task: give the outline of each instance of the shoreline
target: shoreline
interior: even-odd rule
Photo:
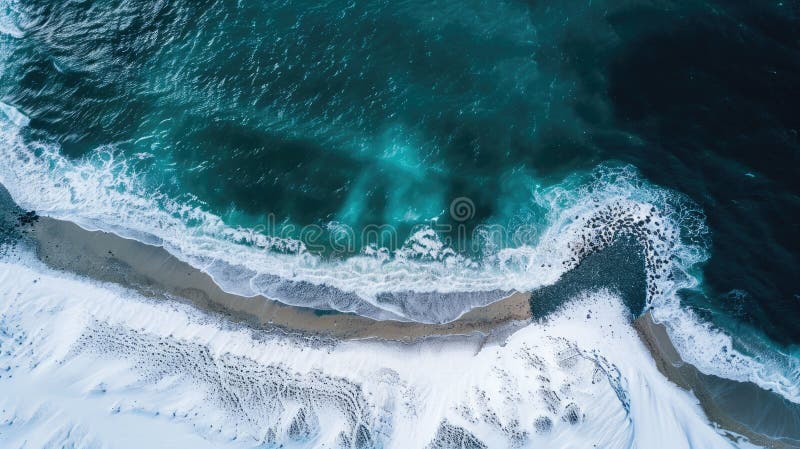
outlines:
[[[788,449],[800,447],[800,405],[791,402],[776,393],[765,390],[750,382],[739,382],[700,372],[696,367],[682,360],[677,350],[672,343],[664,325],[653,320],[651,315],[648,311],[634,321],[633,326],[654,359],[658,369],[667,379],[695,396],[709,420],[723,430],[733,432],[726,435],[733,440],[737,439],[736,434],[746,437],[751,443],[771,449]]]
[[[491,340],[502,340],[515,330],[558,309],[557,297],[566,297],[578,290],[596,287],[603,278],[601,268],[610,264],[624,273],[610,282],[612,288],[619,291],[629,308],[638,306],[643,273],[634,273],[642,260],[626,256],[625,244],[589,256],[554,285],[545,286],[530,293],[518,292],[486,306],[474,308],[452,322],[439,324],[398,321],[380,321],[358,315],[286,305],[262,296],[246,297],[224,292],[208,274],[178,259],[163,248],[102,231],[89,231],[70,221],[32,215],[19,209],[5,210],[6,224],[18,220],[14,225],[23,241],[33,246],[37,258],[51,268],[130,288],[147,297],[174,300],[187,303],[205,312],[222,315],[231,320],[257,329],[282,331],[289,335],[296,334],[341,340],[361,340],[372,339],[404,343],[416,343],[431,337],[478,337],[481,347]],[[745,436],[752,443],[769,448],[780,449],[800,447],[800,406],[748,382],[737,382],[702,373],[690,364],[683,361],[672,343],[664,325],[654,321],[648,311],[632,321],[632,325],[653,358],[659,371],[671,382],[694,395],[707,418],[733,441]]]
[[[120,284],[149,297],[166,296],[189,303],[198,308],[220,314],[258,328],[275,328],[290,332],[308,333],[344,340],[375,338],[408,342],[428,337],[480,334],[488,336],[497,330],[528,321],[533,317],[529,303],[530,294],[518,292],[488,305],[472,309],[453,321],[441,324],[431,324],[408,321],[376,320],[354,314],[287,305],[263,296],[245,297],[223,291],[208,274],[180,260],[161,247],[150,245],[103,231],[89,231],[72,222],[46,217],[41,217],[29,224],[29,235],[38,258],[51,268],[89,277],[96,280]]]

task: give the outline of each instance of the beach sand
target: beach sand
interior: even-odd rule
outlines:
[[[696,367],[683,361],[670,339],[664,325],[654,322],[650,314],[646,313],[635,320],[634,327],[653,356],[660,371],[675,384],[693,393],[710,420],[722,428],[744,436],[757,445],[776,449],[795,448],[800,447],[800,405],[791,402],[776,393],[765,390],[750,382],[738,382],[702,373]]]
[[[473,309],[452,322],[441,324],[375,320],[361,316],[285,305],[262,296],[246,297],[224,292],[209,275],[176,258],[164,249],[101,231],[88,231],[71,222],[44,217],[19,221],[25,240],[34,246],[38,258],[50,267],[105,282],[117,283],[151,298],[187,302],[202,310],[223,315],[229,319],[259,329],[281,330],[286,333],[344,340],[361,339],[380,339],[404,342],[415,342],[429,337],[448,336],[468,336],[484,340],[500,339],[534,319],[543,319],[559,307],[559,300],[581,289],[598,287],[610,279],[601,275],[602,267],[615,266],[619,274],[611,278],[611,288],[621,294],[630,308],[635,309],[642,303],[643,281],[640,258],[625,256],[633,253],[621,246],[590,256],[555,284],[530,293],[516,293],[489,305]],[[800,406],[748,382],[737,382],[702,373],[681,359],[664,326],[653,321],[649,313],[644,313],[632,323],[655,360],[660,371],[675,384],[693,393],[709,418],[733,439],[745,436],[753,443],[766,447],[779,449],[800,447]]]
[[[163,248],[120,237],[114,234],[100,231],[88,231],[71,222],[43,217],[32,223],[30,233],[36,247],[37,256],[50,267],[104,281],[124,285],[150,297],[167,296],[188,302],[203,310],[215,312],[260,328],[278,328],[288,332],[310,333],[340,339],[376,338],[403,341],[411,341],[430,336],[482,334],[487,335],[500,328],[526,322],[531,318],[528,293],[514,293],[506,298],[483,307],[472,309],[454,321],[443,324],[431,324],[385,320],[380,321],[352,314],[324,311],[286,305],[262,296],[246,297],[224,292],[209,275],[178,259]]]

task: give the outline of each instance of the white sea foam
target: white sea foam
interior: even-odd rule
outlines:
[[[0,2],[0,39],[1,39],[7,36],[11,38],[18,39],[24,35],[15,22],[13,11],[15,6],[14,2],[5,0]]]
[[[479,447],[727,448],[736,446],[707,422],[693,397],[664,379],[630,325],[622,301],[607,292],[586,293],[543,324],[532,324],[511,335],[503,345],[464,341],[432,341],[410,346],[364,341],[326,345],[229,328],[180,304],[150,301],[115,286],[95,284],[38,266],[34,261],[4,259],[0,264],[0,434],[1,447],[250,447],[273,443],[291,447],[357,447],[357,443],[386,448],[437,447],[470,442]]]
[[[465,292],[515,289],[523,291],[552,283],[576,263],[576,246],[593,246],[601,230],[588,232],[584,226],[603,206],[620,205],[632,219],[644,219],[654,204],[664,218],[659,226],[666,232],[678,232],[677,214],[669,200],[674,194],[646,186],[631,167],[616,168],[602,167],[595,172],[595,179],[584,182],[568,179],[563,185],[538,192],[532,203],[549,211],[550,216],[538,242],[520,247],[502,249],[479,263],[464,257],[444,245],[432,230],[424,229],[412,235],[398,251],[372,251],[344,260],[324,260],[307,252],[301,242],[269,237],[251,230],[227,226],[220,218],[187,201],[177,201],[144,185],[125,159],[111,149],[100,149],[84,159],[71,160],[61,156],[55,147],[22,141],[15,123],[0,123],[5,143],[1,149],[0,179],[21,206],[49,216],[73,221],[89,229],[102,229],[164,247],[178,257],[210,273],[221,286],[229,291],[247,296],[264,294],[264,275],[328,286],[357,295],[363,301],[379,308],[384,306],[375,300],[381,293],[420,292]],[[687,283],[686,269],[706,257],[702,248],[673,237],[671,254],[678,260],[672,268],[684,273],[677,286]],[[322,297],[319,304],[302,303],[308,306],[331,306],[345,311],[364,312],[357,309],[343,309],[335,302],[327,304]],[[454,303],[451,319],[467,310]],[[667,293],[675,288],[664,279],[662,290]],[[426,316],[405,317],[425,322]],[[274,299],[292,303],[291,299],[278,297]],[[3,110],[16,111],[7,104]]]
[[[4,114],[6,118],[19,127],[23,127],[28,125],[30,121],[28,117],[15,108],[5,103],[0,101],[0,113]]]
[[[465,301],[427,309],[379,302],[376,298],[382,293],[423,292],[473,292],[516,289],[524,291],[552,283],[577,263],[576,255],[592,247],[602,246],[621,233],[607,224],[627,219],[637,224],[638,239],[650,248],[652,260],[665,260],[665,265],[649,265],[649,298],[655,318],[666,323],[682,356],[705,372],[739,380],[749,380],[777,392],[794,401],[800,401],[798,361],[792,357],[760,353],[745,354],[735,349],[731,338],[705,324],[679,304],[677,289],[694,287],[698,281],[689,271],[708,256],[703,241],[706,231],[702,213],[674,193],[646,184],[631,167],[598,167],[587,180],[576,175],[553,187],[536,191],[531,203],[548,211],[547,223],[535,244],[502,250],[478,264],[443,246],[434,232],[423,230],[413,236],[398,252],[378,251],[339,261],[324,261],[304,250],[301,242],[271,238],[246,229],[229,227],[219,218],[186,201],[177,201],[146,187],[124,158],[106,147],[81,160],[68,160],[51,146],[24,141],[20,134],[26,122],[15,108],[4,103],[0,116],[0,179],[21,206],[49,216],[70,220],[90,229],[102,229],[163,247],[178,257],[209,273],[225,290],[247,296],[262,294],[287,303],[349,311],[380,318],[401,318],[432,322],[451,320],[480,303]],[[302,283],[291,291],[300,291],[299,296],[284,298],[274,288],[276,280],[302,281],[312,285],[326,285],[351,295],[324,295],[313,289],[304,297]]]

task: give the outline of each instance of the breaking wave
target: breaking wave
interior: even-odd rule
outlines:
[[[447,323],[474,307],[498,300],[512,290],[529,291],[553,283],[591,252],[604,248],[621,237],[633,237],[646,252],[647,304],[655,319],[666,323],[682,357],[706,372],[737,380],[750,380],[797,402],[800,392],[796,379],[799,373],[794,358],[764,352],[742,353],[729,336],[699,319],[692,311],[680,305],[678,290],[698,287],[697,266],[708,258],[708,237],[703,212],[680,194],[646,183],[632,166],[602,165],[587,173],[573,175],[555,185],[534,190],[530,206],[545,211],[543,222],[535,225],[540,231],[528,244],[499,249],[476,261],[447,247],[431,228],[414,233],[399,250],[374,250],[346,259],[326,259],[308,252],[300,241],[270,237],[249,229],[227,226],[221,218],[203,210],[197,199],[175,199],[144,185],[143,177],[111,148],[101,148],[88,157],[75,160],[64,158],[55,147],[23,139],[25,117],[10,105],[3,105],[0,123],[4,144],[0,147],[0,180],[20,206],[53,217],[72,221],[88,229],[100,229],[163,247],[175,256],[210,274],[224,290],[245,296],[263,295],[288,304],[352,312],[378,319],[393,319]]]

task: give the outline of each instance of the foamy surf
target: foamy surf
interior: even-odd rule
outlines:
[[[537,190],[531,204],[548,211],[537,240],[519,247],[502,249],[476,262],[443,247],[435,233],[423,230],[412,236],[398,252],[381,251],[341,260],[324,260],[306,251],[301,242],[270,237],[247,229],[233,228],[195,203],[178,201],[146,186],[141,177],[111,148],[99,149],[88,158],[68,160],[52,146],[23,140],[24,114],[5,104],[0,117],[0,129],[4,142],[0,147],[0,181],[22,207],[56,218],[70,220],[86,228],[103,230],[163,247],[177,257],[210,274],[223,289],[244,296],[263,295],[287,304],[357,313],[380,319],[404,319],[425,322],[449,322],[472,308],[500,298],[465,294],[466,301],[420,307],[412,293],[462,293],[517,290],[526,292],[554,282],[564,273],[575,267],[586,253],[603,248],[622,235],[634,236],[647,252],[648,304],[655,319],[666,323],[683,358],[707,373],[742,381],[751,381],[796,402],[800,401],[799,372],[795,358],[763,348],[747,353],[728,336],[697,318],[691,311],[681,307],[677,290],[696,287],[699,281],[692,275],[693,268],[707,258],[707,232],[702,213],[682,196],[646,183],[632,167],[601,166],[588,175],[575,175],[554,186]],[[293,282],[292,296],[283,296],[274,286],[285,281]],[[378,300],[380,295],[393,294],[411,306]],[[332,287],[334,294],[322,295],[317,287],[303,291],[303,285]]]
[[[60,447],[74,445],[85,447],[249,447],[262,444],[289,447],[450,447],[454,444],[475,447],[729,448],[737,445],[711,427],[692,396],[665,380],[628,322],[628,313],[620,299],[605,291],[586,293],[544,323],[529,325],[510,336],[503,345],[463,341],[444,341],[408,346],[377,342],[325,344],[232,328],[179,304],[148,301],[126,290],[55,273],[30,261],[4,259],[0,265],[0,320],[3,350],[0,363],[7,367],[1,376],[3,447]]]

